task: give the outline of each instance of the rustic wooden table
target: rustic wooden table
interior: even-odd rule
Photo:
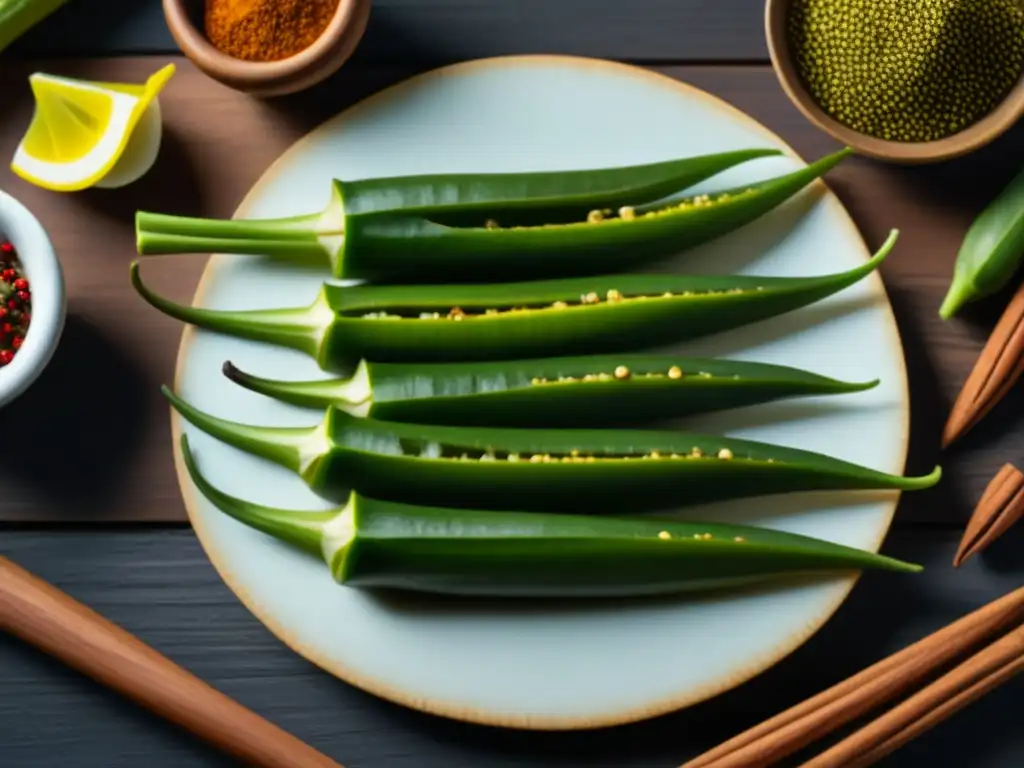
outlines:
[[[808,158],[831,150],[835,144],[807,124],[785,99],[766,61],[761,0],[632,0],[376,0],[369,28],[355,59],[331,80],[305,95],[264,103],[247,99],[208,80],[177,54],[157,0],[74,0],[0,57],[0,90],[5,96],[0,127],[0,157],[10,157],[31,113],[26,75],[36,69],[98,79],[140,81],[170,59],[180,67],[165,93],[166,140],[159,164],[144,180],[122,191],[58,195],[31,187],[3,168],[0,184],[35,211],[53,238],[64,264],[70,297],[66,333],[51,368],[17,406],[0,412],[0,427],[9,447],[0,466],[0,551],[93,607],[225,692],[351,767],[453,766],[673,766],[1019,585],[1023,533],[1014,533],[957,572],[949,565],[964,522],[987,480],[1002,464],[1024,454],[1024,438],[1018,432],[1024,401],[1021,388],[955,450],[939,456],[941,422],[1006,298],[1000,297],[945,325],[935,315],[961,238],[971,219],[1024,162],[1024,125],[972,157],[938,166],[907,169],[854,158],[828,177],[872,245],[893,226],[903,230],[899,251],[882,269],[906,346],[913,402],[910,471],[929,468],[940,458],[947,474],[939,488],[905,498],[884,551],[926,564],[922,577],[896,581],[865,577],[826,627],[792,656],[750,683],[693,709],[641,724],[596,733],[540,734],[497,730],[445,721],[392,706],[323,674],[277,642],[220,582],[188,528],[172,469],[167,411],[157,386],[171,377],[181,326],[146,309],[127,284],[127,264],[133,256],[132,213],[137,208],[228,216],[243,194],[280,152],[323,119],[387,84],[450,61],[514,53],[563,53],[615,59],[650,67],[713,92],[756,117]],[[0,767],[220,766],[224,760],[196,741],[20,643],[0,637]],[[991,767],[1024,765],[1024,738],[1014,704],[1022,689],[1011,683],[887,760],[886,765]],[[188,301],[204,261],[192,256],[149,271],[159,290]]]

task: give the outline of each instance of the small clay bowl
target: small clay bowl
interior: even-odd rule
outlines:
[[[242,60],[221,52],[207,38],[203,30],[203,0],[163,0],[164,13],[170,32],[183,53],[205,74],[231,88],[260,97],[280,96],[305,89],[329,77],[350,57],[363,36],[369,15],[371,0],[339,0],[337,11],[320,37],[307,48],[288,58],[269,62],[257,62]]]
[[[773,68],[784,91],[796,107],[811,123],[860,154],[886,161],[907,164],[920,164],[947,160],[967,154],[991,142],[1009,129],[1024,113],[1024,73],[1000,105],[981,120],[957,133],[942,139],[928,142],[900,142],[883,140],[854,131],[829,116],[815,101],[802,82],[791,56],[786,29],[786,21],[791,0],[766,0],[765,15],[766,39]]]

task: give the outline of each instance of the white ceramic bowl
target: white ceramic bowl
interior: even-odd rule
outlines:
[[[48,235],[34,215],[18,201],[0,190],[0,239],[9,240],[15,248],[21,265],[32,291],[32,318],[23,344],[11,363],[0,369],[0,407],[5,406],[25,391],[37,378],[50,361],[59,341],[63,329],[66,311],[66,296],[62,270]]]

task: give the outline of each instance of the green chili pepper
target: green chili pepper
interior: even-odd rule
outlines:
[[[676,593],[749,585],[776,577],[819,572],[870,569],[909,572],[924,570],[919,565],[805,536],[749,526],[620,517],[426,507],[387,502],[352,493],[343,507],[323,512],[290,511],[258,505],[229,495],[210,484],[197,467],[186,436],[180,438],[185,465],[195,486],[219,510],[253,528],[324,559],[337,583],[357,588],[382,588],[452,595],[506,597],[619,597]]]
[[[312,306],[298,308],[238,311],[213,310],[176,304],[152,292],[140,279],[137,261],[130,266],[131,282],[139,294],[155,308],[179,320],[222,333],[293,348],[312,356],[323,370],[350,371],[361,358],[379,362],[462,362],[566,354],[602,353],[691,339],[756,322],[814,303],[854,283],[871,273],[887,256],[897,237],[895,229],[877,254],[869,262],[842,273],[804,278],[745,276],[622,275],[517,283],[474,285],[341,286],[325,282]]]
[[[1024,256],[1024,170],[983,210],[968,230],[957,256],[952,283],[939,311],[941,319],[949,319],[967,303],[995,293],[1005,286],[1017,271]]]
[[[280,219],[248,220],[212,220],[138,212],[136,218],[137,249],[140,254],[207,252],[258,254],[287,258],[328,259],[335,277],[390,282],[492,281],[627,271],[718,237],[772,210],[842,161],[852,151],[847,148],[789,174],[722,192],[640,205],[742,161],[773,152],[756,150],[677,161],[664,166],[516,175],[417,176],[342,182],[335,179],[328,208],[318,213]]]
[[[350,414],[388,420],[458,425],[505,426],[605,426],[699,414],[787,398],[859,392],[877,386],[878,380],[861,383],[845,382],[790,367],[760,363],[664,355],[625,354],[604,356],[584,356],[493,362],[407,365],[360,361],[352,378],[302,381],[275,381],[243,372],[229,362],[224,364],[224,375],[241,386],[291,404],[323,410],[332,405]]]
[[[402,502],[502,509],[556,509],[560,511],[587,511],[616,499],[639,510],[807,490],[897,489],[912,490],[934,486],[942,474],[937,466],[929,476],[913,478],[889,474],[816,453],[740,439],[658,430],[485,428],[415,424],[360,418],[331,407],[318,426],[282,428],[239,424],[201,412],[165,388],[161,389],[172,405],[187,421],[219,440],[296,472],[314,492],[332,499],[353,490],[377,498]]]

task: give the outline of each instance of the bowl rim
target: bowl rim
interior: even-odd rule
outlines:
[[[340,0],[330,21],[319,37],[306,48],[287,58],[269,62],[251,61],[236,58],[219,50],[207,38],[204,32],[193,22],[189,0],[163,0],[162,5],[169,29],[184,54],[206,72],[218,79],[254,85],[268,85],[304,74],[310,69],[331,58],[340,44],[351,44],[350,37],[361,38],[370,0]]]
[[[0,231],[14,246],[19,260],[32,289],[32,317],[24,343],[10,364],[0,369],[0,406],[5,405],[19,396],[35,381],[51,360],[63,331],[66,314],[65,288],[63,271],[51,241],[41,223],[29,209],[7,192],[0,190]]]
[[[785,14],[793,0],[765,0],[764,32],[772,67],[781,86],[789,99],[805,118],[818,128],[859,153],[873,158],[910,164],[950,160],[970,153],[993,141],[1012,127],[1024,114],[1024,68],[1016,84],[997,107],[975,123],[950,136],[930,142],[901,142],[889,141],[858,132],[842,124],[830,116],[817,104],[800,79],[792,60],[785,29]]]

